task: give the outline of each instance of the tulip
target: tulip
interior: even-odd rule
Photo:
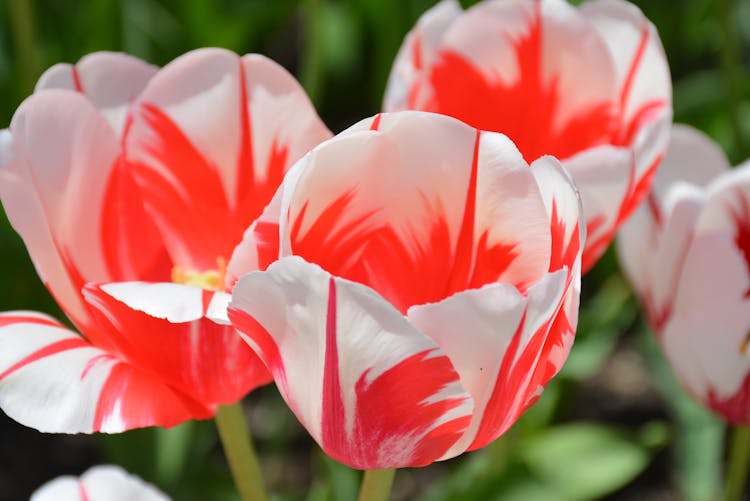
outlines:
[[[30,501],[130,501],[134,500],[143,501],[169,501],[168,497],[154,487],[145,483],[140,479],[127,473],[119,467],[107,465],[108,466],[97,466],[90,469],[79,478],[68,476],[59,477],[43,485],[32,494]]]
[[[750,361],[748,354],[750,321],[750,161],[732,170],[721,150],[703,134],[686,126],[674,126],[667,154],[646,201],[619,233],[618,247],[621,263],[643,305],[650,323],[671,367],[682,384],[696,399],[732,423],[750,425]]]
[[[566,359],[577,322],[580,281],[580,259],[584,236],[577,191],[558,161],[545,155],[529,166],[513,143],[503,134],[480,131],[450,117],[430,113],[407,111],[368,118],[320,145],[293,166],[265,213],[248,231],[229,264],[230,272],[239,275],[229,308],[229,319],[270,370],[285,401],[328,455],[355,468],[373,469],[420,466],[485,446],[506,431],[535,400]],[[266,270],[241,274],[242,269]]]
[[[222,49],[202,49],[185,54],[161,70],[123,54],[94,53],[74,65],[58,64],[42,75],[35,93],[19,107],[8,130],[0,131],[0,197],[13,227],[19,232],[43,281],[81,335],[48,316],[31,312],[8,312],[0,315],[0,406],[12,419],[45,432],[115,432],[152,425],[170,427],[186,420],[212,417],[219,405],[230,404],[271,379],[265,367],[236,334],[226,318],[225,272],[227,260],[248,225],[260,215],[279,185],[287,168],[310,148],[330,136],[300,86],[282,67],[259,55],[238,56]]]
[[[581,269],[588,271],[607,248],[619,226],[639,204],[646,192],[666,147],[671,119],[671,83],[666,58],[655,28],[636,7],[622,0],[591,0],[576,8],[560,0],[485,0],[463,12],[456,0],[445,0],[425,13],[407,36],[395,60],[384,98],[384,111],[412,109],[445,113],[480,129],[505,133],[513,140],[529,163],[545,153],[560,158],[580,190],[587,228],[587,237]]]

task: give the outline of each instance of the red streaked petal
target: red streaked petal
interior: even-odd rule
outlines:
[[[412,106],[416,109],[439,112],[453,116],[481,129],[505,133],[514,141],[529,162],[545,154],[566,158],[585,148],[608,143],[617,127],[616,112],[613,99],[615,88],[614,73],[607,48],[597,34],[573,8],[562,2],[508,2],[481,2],[457,18],[445,34],[435,62],[430,70],[430,88],[422,93],[426,97]]]
[[[377,132],[370,130],[372,119],[365,120],[317,148],[300,165],[299,176],[286,182],[281,214],[289,214],[281,219],[281,255],[294,253],[338,276],[371,286],[403,312],[411,305],[439,300],[457,291],[495,281],[508,281],[525,288],[547,272],[550,248],[549,221],[537,185],[518,151],[504,135],[480,132],[448,117],[419,112],[382,114]]]
[[[173,264],[160,234],[151,215],[147,213],[139,188],[127,164],[121,155],[112,171],[104,193],[101,211],[101,246],[106,250],[104,257],[111,280],[119,281],[135,279],[153,281],[168,281]]]
[[[139,104],[133,112],[132,123],[127,130],[125,163],[139,185],[147,212],[154,218],[173,262],[202,271],[216,267],[216,257],[227,255],[239,237],[232,229],[233,218],[219,172],[195,147],[184,133],[164,111],[151,104]]]
[[[281,217],[281,201],[283,194],[283,190],[281,186],[269,204],[264,210],[260,217],[254,221],[244,233],[242,241],[236,246],[228,263],[225,286],[227,290],[231,290],[238,277],[245,273],[258,270],[264,270],[273,262],[280,257],[280,229],[279,221]]]
[[[0,315],[0,405],[9,416],[23,424],[45,432],[88,433],[95,431],[118,432],[137,427],[150,426],[172,426],[188,419],[210,417],[211,411],[167,387],[140,370],[90,344],[82,338],[46,317],[22,312],[8,312]]]
[[[428,88],[429,69],[435,57],[437,49],[445,32],[451,24],[462,12],[460,4],[455,0],[443,0],[423,13],[420,17],[416,25],[407,35],[394,61],[385,91],[383,107],[385,111],[399,111],[412,108],[421,98],[420,93]]]
[[[672,97],[671,92],[672,87],[667,60],[656,29],[634,4],[621,0],[592,0],[581,5],[581,12],[591,24],[600,33],[610,52],[616,69],[624,135],[620,144],[630,144],[633,134],[626,134],[628,129],[634,131],[640,128],[632,122],[644,122],[648,117],[644,116],[644,111],[654,104],[662,109],[670,109]],[[657,113],[656,109],[648,113]]]
[[[91,314],[97,323],[96,342],[153,375],[158,380],[210,408],[216,405],[236,402],[253,389],[270,381],[270,376],[261,362],[228,323],[225,310],[230,296],[221,292],[211,292],[195,287],[168,283],[154,284],[131,282],[98,285],[88,284],[84,290],[85,297],[91,308]]]
[[[539,159],[531,165],[531,170],[537,182],[549,216],[551,236],[551,254],[549,271],[555,271],[566,266],[571,272],[580,258],[585,239],[585,228],[581,223],[583,212],[581,201],[578,191],[571,177],[560,163],[552,157],[547,156]]]
[[[581,199],[586,225],[586,237],[582,268],[585,274],[604,252],[613,238],[621,208],[627,198],[632,185],[635,173],[633,152],[625,148],[609,146],[602,146],[587,150],[564,162],[564,166],[576,183]]]
[[[125,144],[127,161],[141,187],[148,212],[153,215],[169,247],[171,258],[180,266],[204,270],[215,268],[217,256],[227,260],[249,225],[255,220],[270,201],[290,165],[319,142],[330,137],[298,83],[279,65],[262,56],[252,55],[241,57],[222,49],[202,49],[188,53],[169,64],[150,81],[133,110]]]
[[[425,465],[439,458],[462,434],[469,421],[471,399],[461,385],[450,361],[432,341],[415,329],[391,306],[369,288],[333,276],[297,257],[286,257],[271,265],[265,273],[252,273],[241,277],[235,287],[229,313],[233,323],[269,366],[283,396],[300,420],[330,456],[353,467],[366,469]]]
[[[566,269],[546,276],[541,282],[529,288],[528,299],[508,284],[491,284],[479,289],[461,292],[438,303],[415,306],[408,311],[408,318],[415,326],[428,335],[447,353],[461,377],[461,382],[471,394],[475,402],[472,424],[459,442],[447,452],[445,457],[452,457],[465,451],[468,447],[475,448],[482,447],[506,431],[526,408],[530,400],[547,381],[536,381],[532,376],[538,365],[548,363],[541,355],[564,294],[567,278]]]
[[[583,4],[580,9],[558,0],[507,0],[480,2],[463,12],[441,6],[423,17],[405,40],[393,69],[384,106],[387,111],[405,109],[432,111],[450,115],[481,129],[508,134],[529,162],[546,154],[563,160],[581,190],[588,234],[583,259],[583,271],[587,271],[605,251],[616,231],[646,195],[666,147],[671,114],[671,82],[664,52],[655,29],[636,7],[622,0],[594,0]],[[435,29],[425,52],[421,35],[423,25],[434,22]],[[610,151],[620,148],[631,151],[631,157],[624,162]],[[443,18],[436,13],[452,11]]]

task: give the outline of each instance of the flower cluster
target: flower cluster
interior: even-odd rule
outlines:
[[[42,313],[18,311],[0,313],[0,408],[15,420],[44,432],[115,432],[207,418],[273,380],[287,404],[328,456],[358,469],[378,469],[425,465],[486,446],[510,428],[563,366],[575,338],[582,274],[596,263],[619,230],[620,258],[670,362],[690,392],[731,421],[750,424],[750,336],[750,165],[732,171],[719,149],[693,129],[673,127],[667,153],[673,111],[669,68],[656,30],[637,8],[622,0],[591,0],[576,8],[561,0],[486,0],[463,12],[456,0],[444,0],[422,16],[397,53],[381,111],[334,136],[321,121],[298,82],[279,65],[259,54],[240,56],[221,49],[195,49],[160,69],[127,55],[101,52],[49,69],[0,135],[0,199],[11,223],[24,240],[38,273],[76,330]],[[103,468],[44,486],[33,499],[53,499],[80,490],[82,499],[108,499],[98,486],[120,484],[145,500],[164,497],[120,470]]]

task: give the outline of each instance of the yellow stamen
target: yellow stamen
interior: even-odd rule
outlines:
[[[181,284],[194,286],[209,290],[223,290],[227,268],[227,261],[222,257],[216,257],[217,268],[203,271],[199,271],[192,268],[187,268],[180,266],[174,266],[171,272],[171,278],[173,282]]]
[[[746,354],[748,347],[750,344],[750,332],[748,332],[740,345],[740,346],[739,350],[742,355]]]

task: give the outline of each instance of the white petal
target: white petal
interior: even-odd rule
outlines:
[[[131,102],[135,99],[158,69],[156,67],[127,54],[111,52],[96,52],[87,55],[74,65],[59,63],[48,69],[40,78],[35,88],[35,92],[45,89],[59,88],[79,92],[86,96],[107,120],[118,136],[122,132],[127,110]]]
[[[129,474],[119,467],[110,465],[93,467],[83,474],[80,479],[70,476],[59,477],[43,485],[32,494],[30,501],[168,501],[169,498],[153,486],[147,484],[137,477]]]
[[[40,276],[66,312],[78,323],[85,322],[86,316],[80,300],[80,289],[84,281],[107,281],[109,277],[104,254],[112,249],[103,248],[101,207],[107,180],[117,157],[118,145],[112,130],[90,102],[78,94],[63,90],[46,90],[33,95],[24,102],[15,114],[9,130],[0,134],[0,195],[6,212],[13,226],[22,236]]]
[[[452,365],[434,342],[414,328],[401,314],[368,287],[334,277],[297,257],[286,257],[271,265],[266,272],[255,272],[241,277],[234,289],[230,312],[231,321],[270,368],[282,395],[303,424],[329,455],[356,468],[379,468],[426,464],[435,460],[458,438],[467,424],[472,405],[471,399],[460,384]]]

